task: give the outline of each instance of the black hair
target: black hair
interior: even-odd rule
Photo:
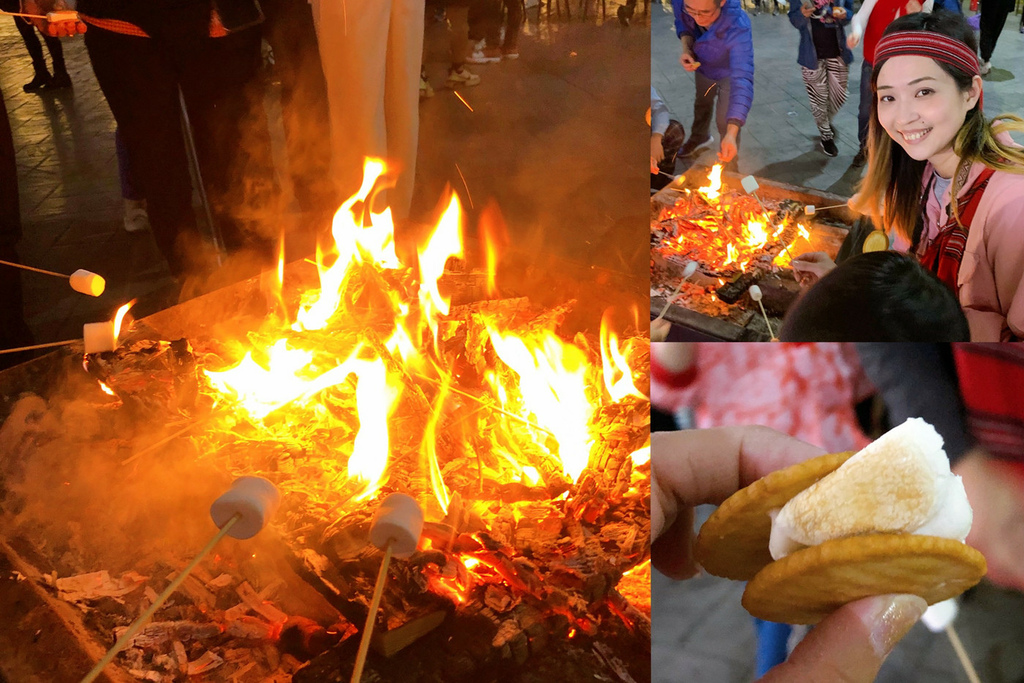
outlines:
[[[882,251],[862,254],[848,259],[823,278],[794,303],[786,315],[780,334],[781,341],[919,342],[969,341],[969,331],[966,319],[954,294],[945,284],[911,257],[894,251]]]

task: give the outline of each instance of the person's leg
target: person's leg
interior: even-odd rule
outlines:
[[[504,5],[506,10],[505,33],[504,39],[502,45],[502,50],[506,58],[512,58],[513,55],[518,56],[518,40],[523,23],[525,13],[524,6],[524,0],[504,0]]]
[[[45,35],[43,37],[50,55],[52,64],[53,80],[49,87],[52,88],[62,88],[71,87],[72,83],[66,67],[62,45],[60,39]]]
[[[980,34],[979,49],[981,61],[985,63],[990,62],[999,36],[1004,26],[1009,12],[1012,8],[1012,0],[982,0],[980,16]]]
[[[391,0],[347,0],[347,33],[344,28],[345,15],[343,3],[321,2],[318,28],[319,42],[330,105],[334,176],[340,197],[346,198],[358,191],[362,181],[364,160],[368,156],[387,158],[387,142],[384,112],[384,100],[390,8]]]
[[[391,8],[386,69],[384,107],[387,141],[387,158],[398,173],[396,186],[386,194],[395,222],[400,225],[408,218],[412,200],[416,166],[419,124],[418,115],[418,98],[420,65],[423,41],[424,4],[422,0],[395,0]]]
[[[873,65],[867,61],[863,61],[861,70],[860,91],[860,95],[858,113],[858,138],[861,151],[866,150],[868,129],[871,116],[871,107],[874,94],[871,87],[871,77]]]
[[[451,66],[445,85],[453,89],[462,86],[473,86],[480,83],[480,77],[468,69],[465,64],[469,55],[468,20],[468,6],[461,4],[453,4],[449,2],[446,12],[448,17],[451,52]]]
[[[828,106],[828,98],[827,69],[826,60],[818,60],[817,68],[811,69],[801,66],[801,71],[809,101],[812,115],[818,128],[820,137],[823,141],[833,139],[833,134],[829,123]]]
[[[171,64],[154,40],[121,35],[94,28],[85,34],[85,42],[95,74],[121,132],[137,171],[146,199],[153,234],[174,275],[181,276],[188,270],[190,252],[200,240],[191,202],[192,188],[180,124],[177,81]]]
[[[203,181],[214,217],[228,250],[252,247],[270,257],[279,234],[279,192],[274,171],[269,127],[263,105],[264,87],[259,71],[262,64],[260,28],[252,27],[218,38],[205,37],[195,42],[185,39],[174,44],[174,55],[179,70]]]
[[[841,57],[826,59],[827,72],[828,100],[828,118],[830,129],[832,120],[845,103],[848,92],[848,82],[849,70],[848,66]]]
[[[714,107],[714,99],[716,87],[716,83],[698,72],[694,72],[695,76],[694,122],[691,128],[690,141],[703,141],[709,137],[709,130]]]
[[[32,92],[40,90],[52,80],[46,65],[41,44],[36,34],[34,26],[20,18],[15,17],[14,21],[32,61],[34,72],[34,79],[23,86],[24,92]]]
[[[289,174],[296,199],[303,212],[315,214],[325,212],[333,213],[340,204],[330,176],[331,153],[330,138],[330,112],[328,107],[327,88],[317,46],[316,31],[310,6],[306,0],[265,0],[261,3],[267,18],[263,26],[265,38],[273,49],[276,72],[281,82],[281,107]]]

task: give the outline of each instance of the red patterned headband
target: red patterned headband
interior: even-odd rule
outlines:
[[[883,36],[877,44],[875,54],[875,64],[894,56],[903,55],[925,56],[951,65],[971,75],[980,75],[977,55],[964,43],[946,35],[930,31],[900,31]]]

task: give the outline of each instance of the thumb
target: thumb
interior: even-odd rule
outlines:
[[[923,599],[914,595],[884,595],[864,599],[845,605],[815,626],[795,649],[786,662],[775,667],[761,679],[761,683],[823,683],[837,681],[848,683],[869,683],[874,680],[885,658],[898,642],[919,619],[928,606]]]

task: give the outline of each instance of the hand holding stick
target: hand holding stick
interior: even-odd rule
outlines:
[[[768,317],[762,302],[763,295],[758,285],[754,284],[749,288],[748,292],[752,300],[757,302],[764,318],[767,328],[769,332],[771,341],[778,341],[774,334]]]

